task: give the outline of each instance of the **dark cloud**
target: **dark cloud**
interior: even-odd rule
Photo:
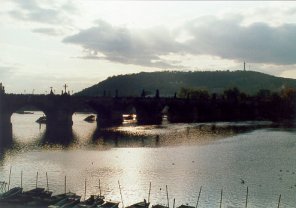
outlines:
[[[146,66],[165,67],[173,67],[160,58],[161,55],[167,55],[170,53],[178,52],[180,50],[179,45],[175,42],[174,38],[170,32],[164,28],[157,28],[133,31],[122,27],[115,27],[103,21],[97,21],[97,26],[81,31],[77,34],[65,38],[62,42],[76,44],[80,45],[88,52],[85,58],[90,58],[105,59],[114,62],[118,62],[126,64],[133,64]],[[103,54],[103,56],[96,55],[98,53]]]
[[[13,10],[9,12],[10,16],[20,20],[27,21],[39,22],[44,23],[53,24],[69,22],[70,21],[68,17],[62,12],[66,11],[69,12],[74,11],[74,7],[70,5],[69,1],[65,4],[58,7],[43,7],[38,4],[36,0],[14,0],[17,6],[16,9]]]
[[[260,63],[280,65],[287,65],[296,64],[296,24],[285,24],[275,27],[273,27],[265,23],[256,23],[246,26],[242,25],[243,17],[237,16],[221,19],[211,16],[206,16],[188,22],[173,32],[162,27],[152,28],[145,30],[133,30],[121,27],[115,27],[103,21],[98,21],[97,25],[88,29],[82,30],[76,34],[65,38],[62,42],[80,45],[87,51],[85,58],[94,59],[105,59],[114,62],[147,66],[153,66],[163,68],[172,67],[176,67],[175,63],[164,61],[161,57],[165,55],[176,54],[205,55],[209,55],[237,61],[245,60],[252,63]],[[188,38],[181,42],[176,41],[181,33],[187,34]]]

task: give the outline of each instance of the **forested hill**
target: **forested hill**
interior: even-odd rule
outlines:
[[[75,95],[102,96],[105,90],[106,96],[114,96],[117,89],[119,96],[140,96],[143,89],[146,91],[146,95],[154,95],[157,88],[160,92],[160,96],[172,96],[182,88],[203,89],[211,93],[215,92],[217,93],[221,93],[226,89],[236,87],[241,91],[250,94],[255,94],[261,89],[266,89],[272,91],[280,91],[284,86],[296,88],[296,80],[272,76],[267,74],[253,71],[232,71],[234,72],[227,71],[181,72],[170,72],[167,71],[163,72],[143,72],[135,74],[119,75],[110,77],[103,81],[95,85],[85,89]]]

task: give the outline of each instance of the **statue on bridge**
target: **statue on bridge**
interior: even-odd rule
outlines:
[[[5,94],[5,89],[2,83],[0,83],[0,94]]]
[[[50,89],[50,95],[54,95],[53,90],[52,91],[53,87],[50,87],[51,91]]]
[[[65,91],[62,90],[62,95],[70,95],[70,91],[69,90],[67,94],[67,89],[68,85],[66,84],[62,87],[64,87]]]

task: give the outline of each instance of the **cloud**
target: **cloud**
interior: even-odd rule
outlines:
[[[57,36],[63,34],[61,31],[54,28],[35,28],[37,29],[33,29],[32,32],[37,33],[45,34],[51,36]]]
[[[17,6],[17,7],[9,12],[10,16],[16,19],[18,19],[24,21],[29,21],[42,23],[53,24],[58,24],[70,22],[70,20],[65,13],[66,12],[73,12],[75,11],[75,7],[68,2],[62,5],[57,5],[53,6],[53,4],[45,4],[41,6],[36,0],[14,0],[14,2]]]
[[[87,53],[85,58],[98,59],[105,59],[114,62],[147,66],[164,67],[174,67],[160,58],[161,55],[167,55],[171,53],[180,51],[179,44],[175,40],[169,30],[161,27],[142,30],[133,30],[122,27],[115,27],[104,21],[97,21],[97,25],[91,28],[83,30],[76,34],[65,38],[62,42],[81,45]]]
[[[63,42],[82,46],[85,52],[83,59],[91,59],[106,60],[113,62],[163,68],[183,68],[181,60],[177,63],[163,57],[173,54],[180,55],[207,55],[240,62],[244,60],[253,63],[259,63],[279,65],[289,65],[296,64],[296,43],[295,39],[296,25],[295,23],[286,24],[281,21],[275,25],[265,22],[258,22],[258,15],[271,14],[276,16],[293,15],[296,10],[293,6],[281,9],[274,14],[274,7],[262,7],[252,10],[254,18],[249,24],[244,24],[249,17],[242,15],[226,14],[223,19],[215,16],[204,16],[182,23],[184,24],[170,30],[164,26],[145,29],[136,29],[125,27],[114,26],[102,20],[98,20],[94,26],[80,31],[73,35],[66,37]],[[17,6],[9,13],[12,17],[24,21],[31,21],[41,23],[50,24],[33,29],[32,32],[53,36],[63,35],[69,25],[71,14],[77,14],[78,10],[71,1],[57,2],[30,0],[12,0]]]
[[[226,19],[219,19],[215,17],[209,17],[207,18],[201,18],[191,21],[184,26],[184,29],[192,36],[191,40],[187,41],[184,46],[186,49],[187,53],[196,54],[204,54],[216,56],[226,59],[243,60],[254,63],[264,63],[280,65],[296,64],[296,40],[295,36],[296,32],[296,24],[284,24],[274,27],[270,26],[266,23],[257,22],[247,26],[241,26],[241,19],[236,19],[232,18]]]
[[[67,12],[71,13],[78,14],[79,12],[78,8],[72,3],[72,0],[68,0],[66,3],[61,6],[61,9]]]
[[[296,64],[296,24],[284,24],[277,26],[271,26],[266,23],[258,22],[245,26],[241,24],[243,20],[243,16],[233,16],[220,19],[213,16],[205,16],[187,22],[178,28],[175,28],[173,32],[163,27],[158,27],[142,30],[129,29],[124,27],[115,27],[104,21],[98,21],[96,26],[81,31],[74,35],[66,37],[62,42],[81,45],[87,53],[83,58],[105,60],[127,64],[132,64],[146,66],[153,66],[161,68],[178,67],[172,62],[166,61],[160,57],[172,54],[207,55],[219,57],[225,59],[234,60],[240,62],[244,60],[253,63],[259,63],[279,65],[289,65]],[[177,41],[180,34],[186,34],[187,38],[183,42]]]

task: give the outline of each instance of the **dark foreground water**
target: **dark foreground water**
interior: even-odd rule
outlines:
[[[121,201],[118,185],[119,180],[122,188],[123,201],[125,206],[148,198],[149,182],[153,183],[150,200],[152,204],[158,203],[167,204],[165,186],[168,185],[170,207],[175,197],[177,207],[183,203],[195,206],[200,186],[203,187],[198,207],[219,207],[221,189],[223,188],[223,207],[244,207],[247,185],[249,189],[249,196],[248,207],[277,207],[279,194],[282,194],[281,207],[295,207],[296,201],[296,140],[294,127],[286,128],[270,127],[268,122],[259,122],[187,124],[164,124],[160,126],[136,126],[131,123],[126,123],[122,126],[104,131],[97,131],[95,123],[88,123],[82,120],[89,114],[74,114],[73,139],[64,144],[52,144],[44,138],[45,126],[40,126],[34,121],[42,115],[41,111],[33,114],[14,114],[12,118],[14,137],[12,147],[1,149],[0,156],[0,181],[8,181],[10,167],[12,167],[11,187],[20,186],[20,175],[23,170],[23,186],[26,191],[36,186],[36,172],[39,172],[38,187],[46,187],[46,181],[45,172],[49,177],[49,189],[56,194],[64,192],[64,177],[67,176],[67,190],[78,193],[84,197],[84,181],[87,180],[87,196],[98,193],[99,178],[101,182],[102,194],[108,199]]]

